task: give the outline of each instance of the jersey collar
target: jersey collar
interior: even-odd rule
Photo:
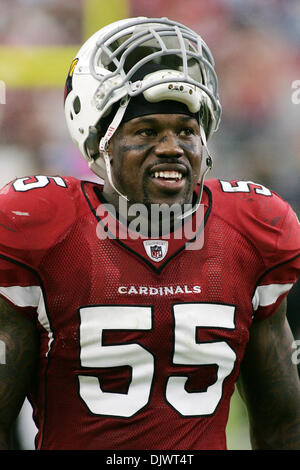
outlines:
[[[201,205],[178,229],[158,237],[153,238],[143,235],[131,229],[131,227],[121,221],[116,211],[111,212],[107,208],[107,203],[103,195],[103,186],[92,182],[83,181],[81,184],[82,190],[91,211],[98,222],[97,231],[99,240],[109,238],[115,243],[132,253],[149,266],[155,273],[161,273],[164,268],[173,258],[186,250],[196,251],[202,248],[204,241],[204,227],[208,219],[211,210],[212,198],[210,190],[205,186],[202,197]],[[200,188],[197,186],[196,191]]]

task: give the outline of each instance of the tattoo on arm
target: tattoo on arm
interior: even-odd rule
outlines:
[[[0,299],[0,450],[9,449],[9,441],[10,429],[19,412],[22,405],[38,361],[38,334],[34,325],[20,315],[7,303]]]

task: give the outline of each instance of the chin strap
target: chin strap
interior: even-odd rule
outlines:
[[[196,203],[195,204],[192,208],[177,218],[182,219],[183,219],[190,216],[191,215],[197,210],[201,203],[201,202],[203,191],[204,182],[206,174],[212,169],[212,159],[207,146],[207,142],[205,132],[201,124],[200,127],[200,134],[202,142],[203,145],[207,154],[206,161],[206,168],[203,172],[201,176],[200,183],[200,187]]]
[[[112,178],[110,159],[108,152],[107,153],[109,142],[110,140],[119,126],[122,120],[130,100],[129,95],[120,101],[120,106],[107,130],[105,134],[100,141],[99,148],[99,152],[103,154],[104,161],[105,163],[107,176],[110,184],[115,191],[122,197],[129,202],[128,198],[119,191],[114,184]]]

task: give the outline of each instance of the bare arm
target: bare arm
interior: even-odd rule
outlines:
[[[242,365],[238,386],[239,391],[247,406],[250,426],[250,436],[253,449],[300,450],[300,383],[296,365],[292,361],[292,347],[293,337],[285,316],[286,301],[278,309],[274,315],[265,321],[254,323],[250,332],[250,338]]]
[[[9,305],[0,298],[0,338],[2,351],[0,365],[0,450],[9,450],[11,427],[15,420],[25,399],[28,387],[36,367],[38,358],[38,337],[36,328],[27,320],[22,317]]]

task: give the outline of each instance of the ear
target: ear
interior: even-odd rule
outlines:
[[[88,153],[94,160],[99,157],[99,145],[100,139],[101,137],[99,132],[96,127],[90,126],[89,130],[89,134],[87,139],[86,142],[86,148]]]

